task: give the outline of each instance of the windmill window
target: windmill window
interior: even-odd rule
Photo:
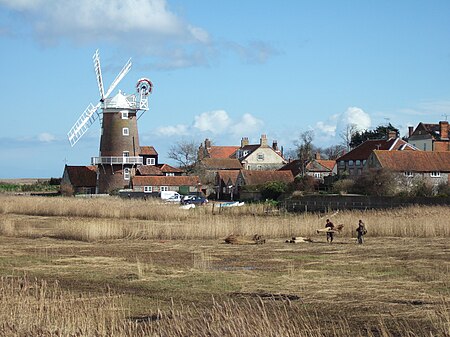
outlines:
[[[146,161],[146,165],[155,165],[155,158],[147,158]]]
[[[152,193],[152,186],[144,186],[144,193]]]
[[[124,168],[123,172],[124,174],[124,180],[130,180],[130,169],[128,168]]]
[[[129,134],[129,128],[124,128],[122,129],[123,135],[124,136],[128,136]]]
[[[128,117],[128,111],[122,111],[121,114],[121,118],[124,119],[128,119],[129,115]]]
[[[440,177],[441,175],[439,171],[434,171],[430,173],[430,177]]]

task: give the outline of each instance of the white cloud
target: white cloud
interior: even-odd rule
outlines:
[[[37,137],[40,142],[46,142],[48,143],[56,140],[56,137],[53,135],[49,133],[44,132],[44,133],[39,134],[38,137]]]
[[[234,135],[241,136],[243,135],[248,136],[249,134],[253,134],[260,130],[264,124],[263,121],[258,119],[252,115],[248,113],[247,113],[242,116],[242,117],[240,121],[234,124],[231,130],[231,131]]]
[[[189,134],[188,127],[188,126],[181,124],[177,124],[179,125],[171,126],[166,126],[158,127],[156,130],[157,135],[162,136],[168,137],[173,136],[182,136],[187,135]]]
[[[321,121],[317,122],[314,129],[316,138],[320,143],[340,143],[341,141],[339,137],[349,124],[355,125],[358,130],[365,130],[371,128],[371,119],[370,115],[360,108],[356,107],[350,107],[344,112],[332,115],[325,121]]]
[[[226,111],[222,110],[214,110],[216,111],[205,112],[201,114],[194,117],[194,122],[193,127],[203,132],[210,132],[214,134],[220,134],[226,132],[231,124],[231,120]]]

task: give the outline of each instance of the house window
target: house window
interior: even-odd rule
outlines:
[[[262,153],[258,153],[257,156],[257,160],[259,161],[263,161],[264,159],[264,154]]]
[[[124,168],[123,172],[124,176],[124,180],[130,180],[130,169],[128,168]]]
[[[176,175],[172,172],[168,172],[164,175],[169,176],[174,176]]]
[[[339,166],[341,167],[345,167],[345,161],[341,160],[343,161],[339,161]]]
[[[321,174],[317,172],[314,173],[314,178],[321,178]]]
[[[168,189],[169,191],[168,186],[161,186],[160,189],[161,193],[163,191],[168,191]]]
[[[152,193],[152,186],[144,186],[144,193]]]
[[[354,162],[355,161],[351,160],[349,162],[349,166],[353,166]]]
[[[146,165],[155,165],[155,158],[147,158],[146,161]]]
[[[262,166],[261,165],[257,165],[257,170],[262,170]]]
[[[434,171],[430,173],[430,177],[440,177],[441,175],[439,171]]]
[[[129,157],[129,151],[123,151],[123,157]]]
[[[361,165],[361,161],[360,160],[356,160],[355,163],[356,166],[360,166]]]
[[[243,156],[247,156],[249,152],[250,151],[247,150],[243,151]]]
[[[123,136],[128,136],[129,134],[129,128],[123,128],[122,130]]]
[[[427,145],[425,142],[423,145],[423,150],[426,151],[427,149]]]
[[[405,177],[413,177],[413,172],[409,171],[406,171],[403,173]]]
[[[363,160],[362,164],[363,162],[363,166],[364,164],[365,166],[366,160]]]
[[[128,111],[122,111],[121,114],[121,118],[124,119],[128,119]]]

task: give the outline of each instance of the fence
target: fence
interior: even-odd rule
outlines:
[[[416,205],[450,205],[450,197],[386,197],[364,196],[353,196],[331,195],[321,196],[318,195],[314,196],[307,196],[286,200],[280,203],[279,207],[291,212],[304,212],[308,211],[315,212],[325,212],[331,210],[356,209],[362,210],[369,209],[383,209],[409,206]]]

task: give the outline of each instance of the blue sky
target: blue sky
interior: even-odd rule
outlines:
[[[405,135],[408,125],[416,126],[420,122],[436,123],[450,113],[450,1],[407,0],[389,1],[312,1],[290,0],[281,1],[119,0],[87,0],[69,1],[47,0],[0,0],[0,17],[2,120],[0,127],[0,178],[29,177],[60,177],[65,165],[89,165],[91,156],[98,156],[100,126],[97,121],[72,149],[65,135],[89,103],[98,103],[99,96],[91,58],[96,49],[100,50],[104,81],[107,87],[130,56],[134,66],[117,88],[133,94],[136,81],[142,77],[149,77],[154,85],[149,109],[139,121],[140,144],[155,146],[163,162],[168,162],[167,153],[169,146],[181,140],[194,140],[199,143],[207,137],[218,145],[238,145],[244,135],[255,143],[263,133],[286,149],[291,148],[301,132],[314,129],[314,145],[321,146],[341,143],[340,133],[347,124],[353,123],[364,129],[391,122]]]

